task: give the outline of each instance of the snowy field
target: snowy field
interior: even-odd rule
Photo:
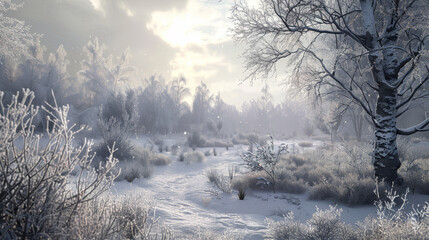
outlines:
[[[205,172],[211,169],[216,169],[228,177],[228,168],[233,166],[238,168],[238,173],[247,171],[245,167],[241,165],[242,161],[240,154],[247,150],[249,146],[237,145],[228,149],[224,148],[216,148],[217,156],[206,156],[206,162],[190,164],[177,161],[178,156],[173,156],[165,152],[173,161],[171,165],[155,167],[152,178],[146,179],[137,179],[130,183],[125,181],[115,182],[111,191],[118,195],[136,195],[154,201],[156,208],[156,215],[167,225],[173,229],[185,233],[192,233],[199,229],[232,233],[242,236],[246,239],[263,239],[266,233],[267,221],[269,219],[276,221],[282,220],[285,213],[292,212],[297,220],[305,223],[317,209],[328,209],[330,205],[343,209],[341,220],[351,224],[364,220],[366,216],[376,216],[376,208],[371,205],[367,206],[351,207],[331,201],[312,201],[307,199],[308,194],[299,194],[273,193],[269,191],[248,191],[244,201],[238,200],[237,191],[233,190],[230,194],[221,192],[209,182]],[[429,201],[429,197],[421,195],[410,195],[408,207],[412,207],[412,204],[422,203]],[[146,140],[135,140],[133,144],[147,144]],[[213,148],[198,148],[202,153]],[[319,141],[313,141],[313,147],[323,143]],[[291,145],[291,140],[284,143]],[[167,144],[175,141],[167,140]]]

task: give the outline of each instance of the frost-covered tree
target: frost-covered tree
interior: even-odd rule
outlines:
[[[54,96],[58,99],[57,102],[60,106],[67,104],[76,102],[73,95],[74,92],[71,78],[67,72],[68,61],[66,58],[67,54],[62,45],[57,50],[55,53],[50,53],[47,62],[44,57],[45,53],[45,47],[37,44],[28,47],[28,54],[21,58],[22,60],[14,67],[15,64],[11,62],[5,62],[4,74],[5,78],[1,81],[3,86],[2,90],[6,92],[5,100],[10,100],[11,95],[25,88],[29,89],[35,93],[33,103],[40,106],[46,103],[54,104]],[[36,118],[35,124],[38,125],[39,129],[46,127],[46,113],[41,111]]]
[[[274,194],[276,191],[276,185],[278,181],[278,172],[277,165],[281,160],[282,156],[288,152],[287,147],[284,143],[280,144],[275,150],[274,139],[271,137],[270,141],[266,144],[262,146],[257,146],[257,150],[256,153],[249,151],[241,155],[245,165],[252,171],[264,171],[268,176],[268,180],[272,187]]]
[[[196,87],[192,111],[194,115],[195,119],[194,120],[196,124],[200,126],[200,125],[204,123],[211,108],[211,105],[213,101],[213,96],[205,83],[201,82],[201,84],[200,85]]]
[[[71,77],[67,71],[67,69],[69,62],[67,59],[67,53],[63,45],[60,45],[55,53],[50,53],[48,59],[46,68],[46,76],[48,84],[48,89],[52,90],[55,94],[57,102],[60,106],[77,102],[76,84],[72,84],[76,81]],[[52,95],[48,95],[48,102],[53,104]]]
[[[27,53],[28,46],[30,46],[37,42],[40,36],[34,34],[30,32],[30,26],[26,26],[24,22],[4,15],[9,11],[14,11],[22,7],[22,4],[18,4],[11,0],[0,0],[0,63],[6,58],[11,58],[15,60],[19,59],[22,55],[26,55]]]
[[[173,91],[171,90],[172,86],[166,85],[164,79],[154,76],[150,77],[145,79],[145,83],[146,87],[142,90],[140,92],[137,97],[139,117],[139,123],[144,127],[146,132],[151,133],[157,133],[168,134],[174,131],[178,127],[181,114],[187,110],[180,100],[184,96],[177,93],[182,91],[184,86],[179,87]]]
[[[169,90],[168,92],[177,107],[182,108],[183,104],[184,98],[190,95],[190,91],[188,87],[186,87],[187,83],[187,82],[186,78],[182,76],[178,78],[174,78],[169,85]]]
[[[242,1],[235,4],[232,14],[235,23],[234,34],[236,40],[248,43],[249,48],[246,52],[246,65],[251,80],[260,76],[264,77],[274,72],[279,61],[286,60],[293,66],[299,81],[310,65],[313,70],[316,65],[318,70],[312,72],[315,86],[319,83],[328,84],[340,91],[358,104],[370,118],[374,125],[374,164],[375,176],[388,182],[399,180],[397,171],[401,164],[398,155],[396,141],[397,135],[409,135],[417,132],[428,131],[429,118],[413,126],[406,128],[397,128],[397,117],[407,113],[414,101],[426,97],[428,93],[421,88],[429,80],[428,53],[428,18],[429,2],[425,0],[359,0],[335,1],[319,0],[261,0],[259,6],[255,8]],[[352,73],[344,66],[357,59],[364,61],[370,73],[362,82],[355,80]],[[337,35],[345,37],[339,44],[338,51],[328,51],[323,47],[325,42],[334,40]],[[369,97],[373,91],[378,98],[375,103]],[[337,54],[334,62],[325,57],[331,54]]]
[[[86,47],[84,47],[84,51],[87,55],[87,59],[82,62],[82,69],[79,73],[79,75],[83,80],[81,92],[84,93],[82,96],[88,97],[87,102],[92,106],[100,106],[106,100],[109,95],[120,92],[125,90],[125,84],[130,78],[130,74],[134,68],[128,65],[128,50],[127,48],[115,63],[113,60],[113,56],[104,57],[105,46],[99,44],[98,38],[89,41]]]
[[[260,113],[262,120],[263,125],[266,127],[268,131],[271,131],[271,128],[269,124],[268,124],[270,112],[273,110],[274,106],[272,103],[272,96],[270,92],[269,91],[269,86],[266,81],[265,84],[263,88],[261,90],[262,95],[260,98],[258,102],[260,106]]]

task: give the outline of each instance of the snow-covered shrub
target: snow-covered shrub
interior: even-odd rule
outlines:
[[[117,150],[115,153],[115,157],[122,161],[130,158],[131,156],[132,147],[128,138],[127,134],[133,132],[136,120],[135,101],[134,91],[128,91],[125,95],[121,93],[115,94],[112,93],[107,99],[100,109],[99,118],[99,128],[101,131],[104,142],[99,146],[98,146],[96,150],[100,157],[104,159],[108,151],[108,147],[115,143]]]
[[[121,199],[120,203],[116,212],[117,223],[120,230],[120,239],[155,239],[153,235],[152,228],[159,222],[155,215],[155,210],[152,204],[145,202],[141,200],[143,198],[136,196],[128,196]]]
[[[179,161],[183,161],[187,163],[188,164],[199,163],[205,161],[205,157],[204,154],[198,151],[190,151],[188,152],[182,152],[180,156],[179,157]]]
[[[115,144],[116,150],[113,156],[120,161],[128,160],[132,158],[132,153],[133,147],[131,144],[129,139],[118,122],[112,117],[108,122],[100,121],[100,128],[102,132],[103,142],[95,148],[97,154],[103,161],[108,155],[109,151],[109,147]]]
[[[330,206],[330,208],[326,210],[322,211],[318,209],[307,222],[307,226],[304,236],[308,239],[355,239],[357,236],[352,227],[340,221],[342,209],[338,209],[334,207]]]
[[[105,159],[108,152],[108,147],[114,143],[117,149],[114,156],[121,161],[129,159],[132,157],[131,152],[133,148],[127,135],[129,133],[133,130],[136,116],[135,109],[135,99],[133,91],[129,91],[126,95],[120,93],[115,95],[113,94],[109,96],[105,104],[104,103],[100,109],[99,118],[99,127],[101,131],[103,139],[103,143],[97,147],[96,152],[103,159]]]
[[[258,146],[256,153],[249,151],[241,155],[245,165],[252,171],[262,171],[266,172],[269,178],[268,179],[271,183],[272,189],[275,194],[276,190],[276,186],[278,179],[278,173],[276,165],[281,159],[282,155],[287,153],[287,146],[284,144],[280,144],[276,151],[275,148],[273,139],[271,136],[271,140],[266,144],[262,146]]]
[[[416,153],[412,154],[407,154],[407,159],[403,162],[403,166],[400,172],[404,179],[404,184],[410,188],[412,193],[417,192],[423,194],[429,194],[429,158],[423,158],[419,157],[420,153]]]
[[[189,134],[187,138],[187,142],[188,146],[192,148],[194,150],[198,147],[205,147],[206,141],[205,139],[201,137],[200,133],[199,133],[195,131],[190,134]]]
[[[148,164],[152,165],[159,166],[167,165],[171,163],[171,159],[168,156],[151,151],[148,149],[142,147],[136,146],[134,146],[133,149],[132,153],[133,157],[132,156],[133,161],[137,161],[144,165]]]
[[[205,174],[209,180],[210,182],[215,183],[220,177],[220,172],[219,174],[218,170],[214,169],[210,169],[206,171]]]
[[[333,174],[331,170],[324,166],[317,166],[319,167],[312,166],[308,163],[306,166],[298,167],[297,168],[295,172],[293,173],[296,177],[297,179],[301,179],[308,183],[310,185],[308,186],[313,186],[324,183],[325,182],[331,182],[333,178]],[[313,163],[316,164],[318,163]]]
[[[283,154],[275,165],[275,174],[277,179],[276,190],[284,192],[295,193],[301,193],[305,191],[310,191],[309,197],[312,199],[330,199],[352,205],[372,204],[376,197],[372,193],[375,186],[375,181],[370,160],[369,149],[362,147],[354,147],[350,145],[348,153],[343,146],[336,148],[322,148],[312,151],[305,151],[302,155],[294,154]],[[256,174],[252,172],[237,178],[233,183],[233,188],[237,189],[235,185],[239,182],[246,182],[251,189],[267,189],[268,185],[260,182],[265,179],[271,184],[270,176],[266,173],[262,174]],[[258,162],[253,162],[253,166],[256,170],[261,168]],[[417,174],[420,176],[426,174]]]
[[[240,176],[235,177],[232,181],[232,188],[238,190],[241,188],[249,188],[259,190],[269,190],[272,188],[270,182],[268,181],[269,177],[265,172],[260,171],[256,172],[250,172]],[[302,179],[296,180],[293,175],[288,173],[286,177],[282,177],[282,172],[279,172],[278,179],[276,187],[276,191],[284,192],[289,193],[301,193],[305,192],[308,188],[308,184],[305,183]]]
[[[70,231],[67,235],[62,238],[67,239],[86,239],[90,240],[103,239],[114,239],[117,235],[118,229],[116,224],[117,220],[115,216],[117,207],[116,206],[117,202],[114,201],[111,197],[107,197],[103,195],[103,196],[88,202],[82,203],[81,207],[76,210],[77,212],[72,218],[70,222]]]
[[[81,209],[72,221],[73,231],[73,235],[69,235],[64,239],[87,239],[91,240],[102,239],[114,240],[129,239],[165,240],[176,239],[172,230],[161,223],[159,218],[154,214],[156,213],[154,205],[143,196],[138,195],[116,196],[108,194],[95,201],[85,203],[85,208]]]
[[[171,159],[169,157],[162,154],[156,153],[142,147],[134,146],[132,152],[131,151],[132,157],[128,160],[122,161],[118,163],[117,168],[121,168],[121,173],[117,179],[118,181],[125,180],[132,182],[136,178],[148,178],[152,176],[153,170],[153,166],[162,166],[167,165],[171,163]]]
[[[255,172],[250,172],[246,174],[239,176],[235,177],[231,182],[232,188],[236,190],[238,190],[241,188],[248,188],[261,190],[265,190],[269,189],[270,186],[264,183],[261,183],[259,179],[266,179],[269,177],[268,176],[265,172],[259,171]]]
[[[214,184],[217,188],[223,192],[228,193],[232,192],[231,191],[231,181],[227,178],[229,177],[224,176],[221,174],[215,169],[211,169],[207,171],[206,171],[205,175],[207,176],[210,182]]]
[[[170,158],[168,156],[161,154],[153,153],[150,159],[150,161],[153,165],[158,166],[164,166],[170,164],[172,162]]]
[[[285,216],[284,221],[277,222],[269,221],[268,224],[269,231],[268,236],[272,239],[278,240],[291,239],[330,239],[334,240],[347,239],[358,239],[358,236],[355,230],[349,225],[342,223],[340,220],[342,210],[331,207],[325,211],[318,209],[307,222],[303,224],[295,220],[292,212]]]
[[[136,120],[135,93],[131,90],[124,94],[120,93],[116,94],[112,94],[108,97],[106,101],[102,106],[100,112],[100,120],[107,124],[113,120],[124,133],[132,132],[134,129]],[[112,125],[107,127],[113,127]]]
[[[293,178],[286,178],[282,179],[278,179],[280,180],[277,182],[277,190],[282,192],[299,194],[302,193],[304,193],[307,189],[308,185],[301,179],[297,180]]]
[[[111,186],[113,180],[116,176],[111,171],[117,161],[111,153],[108,159],[95,170],[91,165],[93,158],[91,154],[91,142],[85,141],[80,147],[74,143],[75,134],[84,129],[76,129],[69,127],[67,119],[68,107],[49,106],[49,109],[43,109],[49,117],[47,121],[48,128],[44,134],[36,134],[33,121],[39,110],[31,104],[35,94],[25,89],[22,96],[14,95],[11,102],[5,106],[2,99],[4,93],[0,91],[0,180],[3,184],[0,184],[0,223],[1,235],[7,239],[33,239],[50,238],[54,239],[73,238],[74,225],[75,221],[82,209],[87,207],[86,203],[90,203],[96,199]],[[74,169],[79,169],[77,176],[71,176],[70,174]]]
[[[309,199],[314,200],[318,200],[333,199],[347,204],[351,206],[356,205],[360,205],[372,203],[376,200],[376,196],[372,193],[375,187],[376,181],[370,178],[359,179],[356,174],[351,174],[344,178],[334,178],[330,183],[326,180],[310,188]],[[384,187],[383,183],[380,183],[380,187]]]
[[[410,212],[405,212],[405,207],[407,203],[408,193],[408,189],[404,194],[400,195],[394,191],[393,186],[390,190],[386,190],[383,198],[381,192],[377,187],[375,192],[378,198],[378,199],[375,203],[377,210],[377,218],[367,218],[359,227],[359,232],[362,239],[426,239],[429,233],[429,203],[427,202],[423,205],[414,206]]]
[[[333,207],[324,211],[317,209],[317,212],[304,224],[293,219],[293,213],[288,214],[283,221],[278,222],[268,221],[269,232],[267,236],[271,239],[357,239],[361,240],[372,239],[380,240],[389,239],[426,239],[429,233],[429,202],[423,205],[414,206],[410,212],[404,211],[407,200],[408,191],[401,196],[392,189],[381,194],[380,190],[376,188],[375,194],[377,198],[375,204],[377,211],[377,217],[373,218],[369,218],[355,226],[348,225],[340,221],[341,209],[337,209]],[[399,199],[400,205],[397,204]]]
[[[151,165],[148,161],[141,158],[139,160],[138,158],[134,160],[129,160],[120,162],[117,164],[116,169],[120,169],[120,173],[116,180],[119,181],[125,180],[129,182],[133,182],[136,178],[148,178],[152,176],[153,172],[153,165]]]
[[[293,214],[291,211],[288,215],[284,216],[284,220],[279,222],[268,221],[268,227],[269,231],[268,233],[268,237],[275,240],[285,240],[302,239],[303,235],[303,231],[304,226],[298,221],[294,220]]]

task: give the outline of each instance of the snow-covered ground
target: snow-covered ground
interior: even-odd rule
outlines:
[[[168,225],[174,229],[186,233],[191,233],[199,228],[220,232],[226,231],[242,235],[246,239],[262,239],[266,233],[266,219],[282,220],[285,213],[292,211],[296,219],[305,222],[316,211],[316,207],[323,210],[329,208],[329,205],[337,205],[333,202],[327,201],[313,201],[307,200],[307,194],[300,195],[280,193],[275,194],[265,191],[248,191],[244,201],[239,200],[235,190],[230,194],[220,192],[209,182],[205,172],[210,169],[215,169],[228,176],[228,167],[235,166],[243,168],[240,154],[247,150],[247,146],[238,145],[230,148],[216,148],[217,156],[206,157],[206,162],[200,163],[188,164],[176,161],[177,156],[171,156],[173,163],[167,166],[156,167],[152,177],[148,179],[137,179],[132,183],[124,182],[115,182],[112,192],[116,194],[131,194],[154,200],[157,209],[156,214]],[[375,216],[376,210],[374,206],[353,207],[337,204],[338,207],[343,209],[342,220],[348,223],[355,223],[362,220],[369,215]],[[414,195],[410,197],[410,203],[429,201],[428,196]],[[213,148],[197,149],[203,152]],[[315,146],[322,142],[314,142]]]

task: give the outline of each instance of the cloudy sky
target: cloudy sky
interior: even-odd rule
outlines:
[[[84,58],[82,48],[90,38],[98,37],[99,41],[107,46],[109,53],[119,56],[125,48],[129,47],[131,51],[131,63],[138,68],[139,74],[144,77],[155,75],[160,75],[168,80],[174,77],[182,75],[188,79],[189,86],[192,90],[202,81],[206,83],[213,93],[220,91],[226,102],[240,106],[243,101],[259,97],[263,82],[255,82],[252,87],[248,82],[240,84],[244,74],[243,61],[240,55],[246,47],[235,44],[231,38],[229,14],[234,0],[76,0],[26,0],[23,8],[12,14],[30,25],[34,32],[43,34],[42,44],[46,45],[50,51],[54,51],[60,44],[64,45],[72,62],[70,68],[75,71],[80,67],[80,60]],[[270,80],[271,89],[275,102],[279,102],[284,99],[282,91],[275,80]]]

